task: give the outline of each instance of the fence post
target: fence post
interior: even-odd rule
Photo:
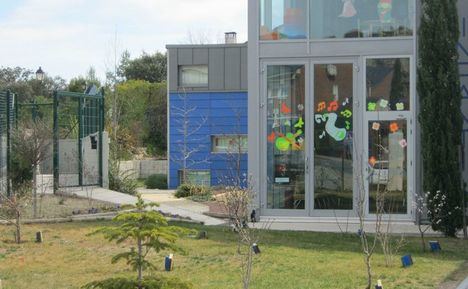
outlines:
[[[9,198],[11,195],[11,172],[10,174],[11,166],[11,103],[12,105],[11,97],[11,93],[8,89],[6,96],[6,123],[7,145],[7,154],[6,167],[7,185],[6,183],[7,189],[7,197]]]
[[[53,163],[54,185],[54,193],[55,195],[58,191],[59,187],[59,138],[58,115],[58,95],[57,91],[54,91],[53,96]]]
[[[105,120],[104,115],[105,94],[104,89],[101,89],[101,96],[98,102],[99,106],[99,113],[98,111],[99,118],[98,123],[99,121],[99,157],[99,177],[100,187],[103,187],[104,184],[103,181],[103,138],[104,124]]]
[[[79,165],[78,170],[79,186],[83,186],[83,151],[82,153],[83,146],[82,142],[83,132],[83,98],[81,95],[78,99],[78,167]]]

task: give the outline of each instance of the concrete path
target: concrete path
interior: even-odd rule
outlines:
[[[157,192],[147,193],[142,196],[145,200],[159,203],[161,205],[157,208],[165,214],[178,215],[182,217],[187,217],[194,221],[203,223],[206,225],[221,225],[226,223],[222,220],[210,217],[202,214],[203,210],[198,204],[191,202],[193,204],[181,202],[181,206],[177,206],[177,202],[173,202],[168,194],[170,193],[163,192],[159,194]],[[102,188],[94,187],[86,187],[82,188],[69,188],[64,190],[65,193],[70,194],[74,194],[78,196],[87,198],[89,197],[93,199],[122,205],[131,204],[135,204],[137,200],[136,197],[121,193]],[[170,200],[167,204],[164,200]]]
[[[329,232],[334,233],[358,233],[359,225],[357,218],[352,218],[316,217],[312,219],[311,218],[295,217],[262,217],[261,222],[255,224],[255,227],[260,228],[267,228],[273,230],[299,231]],[[403,234],[406,236],[419,236],[419,231],[417,226],[412,223],[392,221],[389,232],[396,234]],[[375,221],[369,221],[364,224],[365,231],[369,233],[375,233]],[[430,237],[433,236],[440,236],[440,234],[429,229],[424,236]],[[385,221],[383,225],[385,232],[387,227],[386,227]]]
[[[468,289],[468,277],[464,280],[465,281],[461,283],[457,288],[458,289]]]

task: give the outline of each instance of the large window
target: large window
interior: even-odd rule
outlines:
[[[179,85],[183,87],[199,87],[208,86],[208,66],[204,65],[186,65],[182,66],[179,66]]]
[[[305,80],[305,65],[273,65],[267,67],[267,97],[268,101],[267,112],[267,153],[268,192],[267,205],[269,209],[305,209],[305,149],[306,129]]]
[[[260,40],[303,39],[307,38],[307,0],[261,0],[261,7]]]
[[[310,30],[312,39],[341,38],[385,37],[409,36],[413,35],[413,24],[414,0],[311,0],[310,9]]]
[[[210,186],[211,184],[211,176],[210,171],[204,170],[187,170],[186,173],[186,183],[193,185]],[[179,172],[179,181],[182,185],[183,176],[183,172],[181,169]]]
[[[212,136],[212,152],[217,153],[230,153],[234,154],[239,153],[246,153],[248,149],[248,140],[247,135],[225,135],[223,136]]]
[[[410,111],[410,62],[409,58],[380,58],[378,59],[368,59],[366,65],[366,75],[367,107],[367,111]]]
[[[314,203],[314,209],[337,210],[351,210],[353,206],[353,92],[353,64],[316,64],[314,71],[314,96],[315,110],[314,119],[315,123],[314,130],[314,174],[315,178]]]
[[[408,206],[407,199],[407,148],[408,144],[407,133],[407,124],[406,120],[385,121],[374,120],[369,122],[369,165],[370,169],[369,184],[369,209],[370,213],[376,213],[378,209],[386,214],[406,214]]]
[[[413,25],[415,10],[414,4],[416,0],[261,0],[260,35],[260,40],[301,39],[307,39],[307,18],[309,18],[310,39],[349,38],[392,37],[412,36],[414,29]],[[309,2],[310,12],[306,11]]]

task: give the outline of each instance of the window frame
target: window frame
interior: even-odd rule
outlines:
[[[207,169],[186,169],[187,175],[194,172],[199,173],[207,173],[208,177],[208,184],[198,184],[188,183],[192,185],[197,185],[210,187],[211,185],[211,170]],[[179,184],[182,184],[181,175],[183,170],[179,168],[178,173],[178,178]]]
[[[206,64],[199,64],[195,65],[191,64],[193,65],[179,65],[178,68],[178,83],[179,87],[184,88],[204,88],[209,86],[209,66]],[[206,67],[206,83],[183,83],[183,68],[187,68],[185,67]]]
[[[246,146],[242,148],[241,149],[241,154],[247,154],[248,152],[248,135],[246,134],[230,134],[226,135],[211,135],[211,151],[209,151],[213,154],[238,154],[238,151],[229,151],[229,149],[220,151],[216,151],[215,148],[215,139],[218,138],[234,138],[241,137],[245,139],[246,141]]]

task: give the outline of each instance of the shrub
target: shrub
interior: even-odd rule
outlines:
[[[109,170],[109,189],[126,194],[132,195],[136,195],[137,193],[137,189],[138,185],[137,181],[131,178],[131,174],[129,172],[127,173],[119,174],[112,170]]]
[[[175,192],[175,197],[179,198],[196,197],[202,197],[211,196],[211,191],[209,187],[197,185],[183,184],[177,188],[176,194]]]
[[[192,289],[194,286],[190,283],[181,281],[181,280],[173,278],[172,279],[160,277],[152,277],[143,279],[142,288],[147,289]],[[112,278],[100,281],[96,281],[89,283],[82,287],[82,289],[138,289],[138,282],[136,279],[124,278]]]
[[[154,174],[150,176],[145,180],[145,185],[147,189],[167,189],[167,176],[163,174]]]

